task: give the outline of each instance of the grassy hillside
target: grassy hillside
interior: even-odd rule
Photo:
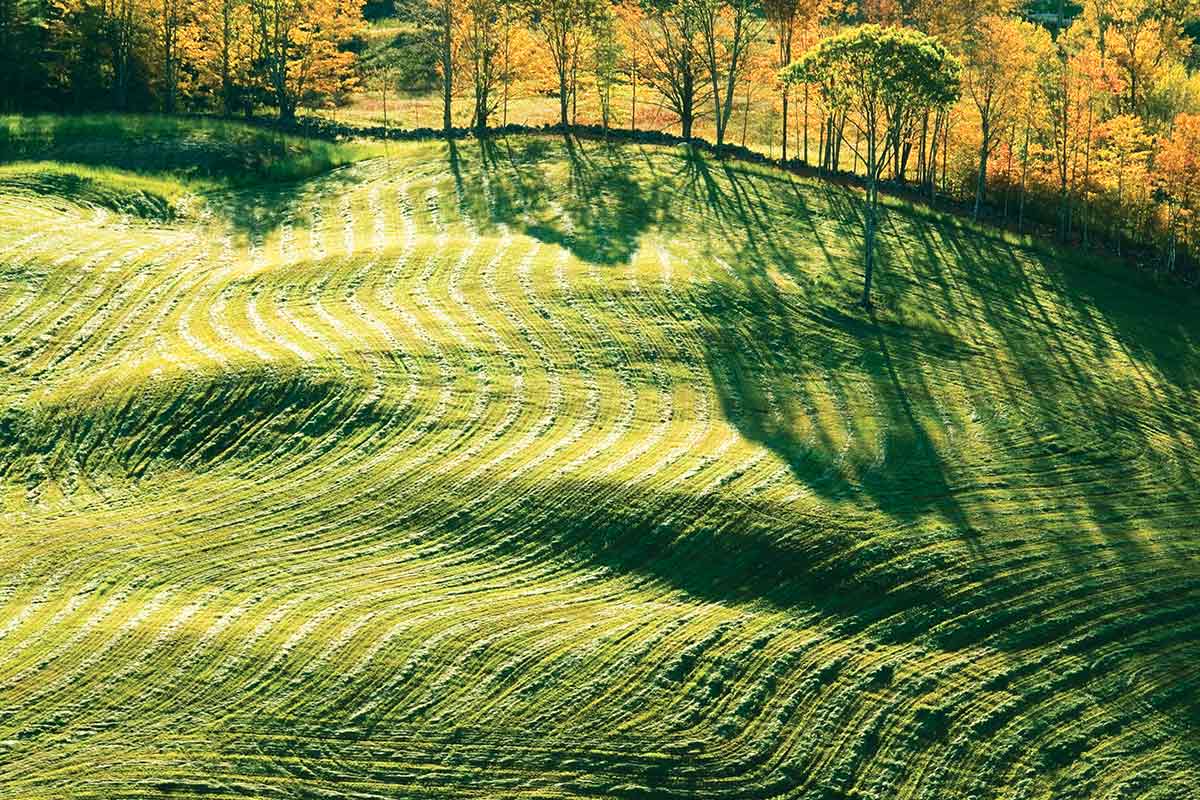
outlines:
[[[878,308],[871,317],[851,307],[858,290],[856,203],[842,189],[667,150],[528,138],[492,144],[414,144],[298,182],[207,188],[199,212],[168,214],[95,198],[130,196],[111,182],[171,180],[179,173],[98,171],[86,195],[62,188],[42,166],[0,178],[0,797],[856,798],[1192,798],[1200,796],[1200,303],[1134,283],[1125,272],[899,205],[888,209]]]
[[[308,179],[383,151],[377,144],[338,144],[284,135],[265,129],[214,119],[148,115],[144,116],[95,114],[78,116],[39,115],[35,116],[0,115],[0,165],[16,162],[61,162],[56,170],[85,169],[113,172],[121,170],[155,177],[174,186],[185,186],[196,190]]]

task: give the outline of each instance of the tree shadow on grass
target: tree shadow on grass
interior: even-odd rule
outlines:
[[[1180,530],[1181,520],[1198,501],[1193,457],[1199,429],[1186,400],[1195,383],[1196,352],[1183,334],[1190,298],[1174,299],[1140,286],[1136,275],[1107,276],[1104,267],[1072,254],[1020,246],[988,233],[909,223],[888,244],[913,272],[904,291],[953,323],[989,356],[949,376],[975,407],[998,413],[987,432],[993,463],[965,465],[1004,489],[1004,529],[1026,528],[1020,539],[1099,596],[1110,590],[1105,563],[1125,576],[1125,590],[1153,599],[1164,584],[1194,585],[1197,573],[1196,553]],[[1033,636],[1070,635],[1078,621],[1068,614],[1040,622]],[[1132,617],[1127,632],[1133,634],[1139,622]],[[1022,634],[1012,634],[1012,645],[1019,646]]]
[[[877,636],[899,641],[951,614],[955,567],[946,563],[941,575],[925,576],[932,562],[903,559],[912,542],[898,539],[862,544],[872,536],[864,521],[849,514],[835,524],[787,529],[780,521],[802,519],[791,509],[769,500],[733,497],[722,493],[698,494],[684,486],[662,491],[649,484],[613,480],[582,474],[554,478],[553,491],[547,494],[543,483],[509,493],[520,501],[482,511],[467,511],[451,496],[424,509],[423,524],[486,550],[488,558],[529,552],[530,547],[547,546],[546,555],[658,583],[703,602],[755,605],[820,617],[847,634],[872,628]]]
[[[451,142],[449,159],[465,212],[478,224],[490,226],[506,225],[540,241],[565,248],[581,260],[605,266],[629,263],[645,233],[663,223],[671,196],[659,184],[642,180],[631,150],[617,145],[587,144],[568,136],[556,141],[541,138],[501,139],[478,139],[478,156],[469,158],[465,149]]]
[[[205,195],[205,203],[218,219],[229,225],[235,233],[258,239],[264,238],[287,223],[300,224],[307,223],[313,198],[343,193],[359,185],[362,179],[360,167],[352,165],[339,168],[314,178],[283,184],[267,184],[244,189],[223,190]]]
[[[870,630],[872,636],[950,649],[982,646],[1017,665],[1034,653],[1046,653],[1046,692],[1104,689],[1106,669],[1129,678],[1152,673],[1156,688],[1200,651],[1195,551],[1187,543],[1185,508],[1196,505],[1197,485],[1185,444],[1197,441],[1197,424],[1181,411],[1194,388],[1196,338],[1163,296],[1123,299],[1119,282],[1108,291],[1070,265],[934,217],[889,211],[875,315],[851,307],[858,288],[858,205],[847,191],[710,162],[683,152],[644,154],[631,180],[650,183],[671,200],[656,219],[636,220],[615,252],[631,255],[646,233],[684,231],[691,258],[724,260],[729,279],[699,279],[685,290],[703,312],[689,322],[724,416],[744,437],[769,449],[814,502],[781,505],[731,493],[655,492],[653,486],[606,486],[585,476],[560,479],[548,504],[516,503],[494,519],[457,518],[451,524],[466,537],[489,525],[500,549],[529,547],[529,531],[543,532],[553,554],[680,589],[703,601],[760,603],[825,618],[840,632]],[[536,217],[526,230],[599,263],[621,263],[579,241],[606,232],[606,211],[536,220],[551,207],[538,198],[568,189],[583,203],[592,164],[552,172],[543,151],[525,157],[516,144],[491,171],[511,175],[484,220]],[[1152,708],[1195,732],[1194,676],[1181,675],[1182,691],[1153,689]],[[1181,458],[1178,487],[1140,461],[1158,438]],[[1110,644],[1154,633],[1142,652],[1113,649]],[[1067,746],[1045,756],[1053,763],[1078,762],[1080,755]],[[1105,651],[1104,670],[1068,668]],[[1173,662],[1162,668],[1144,658],[1160,651]],[[1155,313],[1171,318],[1156,327],[1139,320]],[[990,741],[995,731],[982,729],[969,734]],[[999,731],[1011,719],[1002,712],[993,723]],[[670,306],[673,296],[646,305]]]
[[[1036,507],[1043,491],[1075,498],[1051,517],[1053,524],[1118,533],[1122,519],[1154,524],[1152,510],[1128,498],[1161,496],[1164,488],[1133,468],[1116,471],[1130,492],[1104,500],[1085,485],[1150,443],[1120,384],[1104,379],[1098,364],[1125,345],[1146,368],[1144,380],[1170,404],[1181,399],[1163,380],[1194,375],[1187,352],[1195,343],[1185,333],[1173,344],[1148,343],[1127,303],[1091,285],[1083,293],[1062,282],[1082,279],[1079,265],[1060,266],[990,235],[921,213],[887,212],[888,234],[881,239],[880,310],[872,317],[851,306],[858,280],[859,203],[845,188],[712,161],[693,151],[579,145],[570,139],[519,138],[479,142],[478,156],[467,157],[466,148],[450,151],[462,204],[481,224],[508,224],[596,264],[614,265],[629,260],[645,235],[685,232],[689,258],[725,260],[735,277],[731,283],[708,281],[689,291],[702,306],[697,329],[722,412],[746,439],[763,444],[785,462],[797,482],[826,502],[868,503],[901,531],[946,529],[971,548],[1013,519],[1011,509],[994,512],[977,485],[1001,488],[1014,501]],[[1179,450],[1198,433],[1173,413],[1158,416]],[[955,436],[968,429],[988,440],[969,457],[956,449]],[[979,455],[991,447],[1028,474],[1011,475]],[[1065,544],[1057,555],[1087,571],[1085,549]],[[1114,543],[1134,563],[1145,555],[1133,537]],[[1195,479],[1185,457],[1179,467],[1194,496]],[[778,275],[794,284],[782,290]],[[1019,524],[1039,524],[1034,514]]]
[[[995,609],[936,628],[932,641],[953,649],[982,641],[1012,651],[1079,637],[1079,631],[1122,601],[1174,609],[1161,620],[1132,615],[1096,636],[1128,637],[1152,625],[1178,625],[1175,641],[1190,647],[1200,630],[1180,621],[1196,610],[1197,557],[1180,525],[1198,499],[1194,454],[1200,431],[1187,410],[1196,388],[1196,337],[1184,322],[1190,300],[1180,309],[1160,292],[1126,287],[1132,277],[1092,274],[1088,265],[929,214],[888,211],[877,310],[870,315],[852,305],[858,274],[856,205],[833,187],[784,188],[784,182],[730,168],[717,172],[701,161],[690,200],[707,204],[735,278],[706,285],[704,306],[717,318],[703,327],[708,364],[724,415],[744,437],[768,448],[786,463],[796,481],[846,519],[847,508],[874,508],[894,524],[893,532],[913,544],[908,559],[925,559],[920,542],[947,541],[968,558],[922,575],[924,582],[943,571],[964,585],[979,584],[977,603],[995,602]],[[1009,548],[1029,551],[1017,576],[996,574]],[[824,284],[804,280],[824,262],[838,276]],[[872,544],[895,539],[884,526],[863,535]],[[1094,608],[1070,606],[1080,592],[1096,597]],[[953,620],[954,602],[926,619]],[[784,289],[771,273],[792,277],[795,284]],[[1090,638],[1075,645],[1084,653],[1101,642]],[[784,214],[799,236],[775,223]]]
[[[715,169],[701,153],[684,153],[680,160],[680,195],[706,212],[714,229],[712,252],[733,265],[734,282],[715,281],[705,284],[701,303],[709,312],[703,326],[705,357],[724,415],[746,439],[766,446],[787,464],[797,482],[827,501],[867,500],[900,523],[910,523],[931,512],[962,536],[975,536],[975,526],[955,501],[946,463],[929,431],[941,424],[927,414],[933,403],[913,353],[916,349],[944,361],[968,361],[980,353],[944,326],[915,327],[902,319],[838,307],[843,292],[825,290],[811,278],[815,270],[839,268],[851,273],[855,254],[826,247],[827,238],[842,243],[857,236],[857,206],[843,191],[827,186],[825,192],[801,193],[790,180],[722,164]],[[793,290],[782,289],[776,274],[791,279]]]
[[[705,327],[706,358],[723,414],[744,438],[767,447],[786,463],[796,481],[827,501],[866,500],[901,523],[910,523],[931,511],[963,536],[975,535],[974,525],[955,501],[946,463],[929,432],[938,423],[928,418],[929,392],[911,358],[913,343],[925,334],[871,315],[860,318],[825,303],[802,309],[762,286],[744,286],[738,301],[719,301],[738,309],[738,322]],[[940,359],[965,361],[977,354],[955,338],[942,334],[934,338]]]

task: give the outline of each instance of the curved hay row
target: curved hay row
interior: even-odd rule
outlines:
[[[298,185],[212,194],[189,219],[138,221],[14,184],[0,195],[0,659],[0,797],[306,796],[863,798],[1200,796],[1197,748],[1200,579],[1197,569],[1197,308],[935,217],[891,210],[875,319],[848,308],[857,282],[855,205],[840,190],[674,152],[523,139],[478,145],[414,144]]]

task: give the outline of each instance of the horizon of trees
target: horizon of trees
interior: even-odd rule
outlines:
[[[440,94],[442,127],[449,128],[459,107],[470,109],[470,127],[483,130],[510,122],[510,102],[532,96],[552,101],[563,128],[585,121],[605,127],[671,129],[691,139],[701,126],[718,147],[748,138],[751,117],[771,154],[831,173],[846,172],[965,203],[976,218],[1052,226],[1060,239],[1137,255],[1165,272],[1195,276],[1200,244],[1200,174],[1196,161],[1200,123],[1200,0],[1093,0],[1032,6],[1009,0],[384,0],[364,6],[362,0],[0,0],[0,111],[195,111],[248,116],[270,108],[287,122],[300,112],[338,106],[363,93],[388,101],[409,89]],[[795,68],[840,34],[866,24],[921,31],[961,67],[952,102],[918,104],[886,125],[874,159],[863,104],[842,102],[816,72]],[[412,66],[362,57],[371,39],[367,17],[395,19],[395,39],[417,44]]]

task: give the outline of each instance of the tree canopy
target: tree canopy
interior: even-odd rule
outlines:
[[[864,25],[823,40],[780,74],[784,81],[816,85],[827,107],[840,115],[858,131],[860,144],[854,149],[865,165],[867,189],[864,219],[864,279],[863,305],[869,306],[872,277],[875,264],[875,236],[877,228],[878,182],[882,169],[903,145],[905,131],[922,113],[949,106],[959,98],[961,65],[935,38],[911,29]]]

